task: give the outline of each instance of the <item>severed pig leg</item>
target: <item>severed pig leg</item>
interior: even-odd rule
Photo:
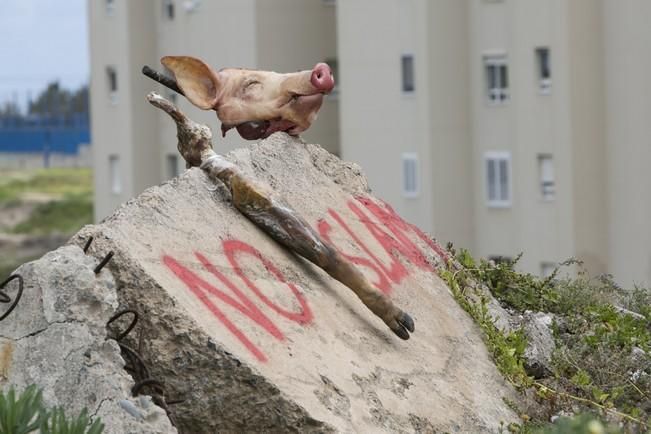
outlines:
[[[152,91],[147,97],[149,102],[169,114],[177,124],[178,149],[189,167],[198,166],[214,181],[220,180],[231,192],[233,205],[245,216],[275,240],[287,248],[308,260],[351,289],[373,313],[383,320],[396,335],[403,339],[409,339],[409,332],[414,332],[414,323],[412,318],[400,309],[384,294],[374,287],[357,268],[317,234],[312,227],[275,192],[269,187],[246,175],[235,165],[213,151],[211,140],[213,135],[207,126],[198,124],[189,119],[170,102]]]

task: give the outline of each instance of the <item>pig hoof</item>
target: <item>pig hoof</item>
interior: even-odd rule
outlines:
[[[397,327],[393,328],[392,331],[400,338],[404,340],[408,340],[410,336],[409,333],[402,325],[398,324]]]
[[[404,340],[408,340],[410,336],[408,332],[414,332],[415,328],[413,319],[406,313],[401,312],[398,319],[397,318],[390,329],[399,337]]]
[[[401,317],[398,321],[398,323],[408,330],[409,332],[413,333],[415,330],[415,325],[413,320],[410,315],[406,314],[408,313],[403,312]]]

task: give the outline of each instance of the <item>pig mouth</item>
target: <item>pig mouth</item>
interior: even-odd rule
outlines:
[[[285,132],[291,135],[296,135],[305,129],[300,127],[295,122],[279,117],[278,118],[265,120],[250,120],[234,125],[222,124],[221,129],[223,138],[228,130],[235,128],[241,137],[246,140],[257,140],[267,138],[272,134],[280,131]],[[280,109],[292,106],[290,110],[302,115],[307,118],[313,112],[320,108],[323,95],[321,92],[316,94],[306,95],[292,94],[289,101],[280,106]]]
[[[235,128],[242,138],[246,140],[256,140],[266,138],[275,132],[282,131],[292,134],[297,126],[294,122],[281,119],[276,119],[272,120],[248,121],[233,126],[230,126],[223,124],[221,128],[223,137],[230,128]]]

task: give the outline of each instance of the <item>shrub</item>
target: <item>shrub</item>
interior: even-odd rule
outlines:
[[[34,432],[38,430],[41,434],[101,434],[104,427],[99,418],[91,424],[85,408],[76,419],[68,419],[61,407],[49,411],[43,406],[42,393],[35,385],[31,385],[17,398],[13,387],[5,394],[0,393],[0,433],[15,434],[25,434]]]
[[[547,423],[551,415],[561,413],[592,412],[592,416],[615,421],[632,430],[648,430],[651,426],[651,290],[642,288],[622,289],[607,275],[591,278],[576,260],[568,260],[545,279],[515,270],[519,255],[515,260],[496,264],[485,260],[476,261],[466,250],[455,251],[449,246],[453,258],[440,273],[447,282],[457,300],[479,325],[483,331],[486,343],[500,371],[523,393],[522,409],[518,409],[530,426]],[[555,314],[553,328],[556,344],[552,362],[553,375],[536,381],[525,372],[523,356],[526,339],[521,330],[508,333],[499,330],[486,310],[489,295],[496,298],[504,307],[513,312],[540,311]],[[584,425],[589,415],[574,421],[562,421],[564,427]],[[564,267],[576,267],[576,276],[559,277]],[[591,432],[573,430],[555,431],[550,428],[547,432]],[[535,407],[526,396],[535,396]],[[602,424],[602,432],[612,432],[606,430],[607,424]],[[532,432],[527,427],[520,432]]]

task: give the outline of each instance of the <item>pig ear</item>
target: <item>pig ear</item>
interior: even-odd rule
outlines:
[[[179,86],[189,101],[199,108],[207,110],[212,108],[216,105],[219,86],[219,81],[216,72],[202,61],[196,58],[185,56],[166,56],[161,59],[161,63],[172,72],[176,79]]]

